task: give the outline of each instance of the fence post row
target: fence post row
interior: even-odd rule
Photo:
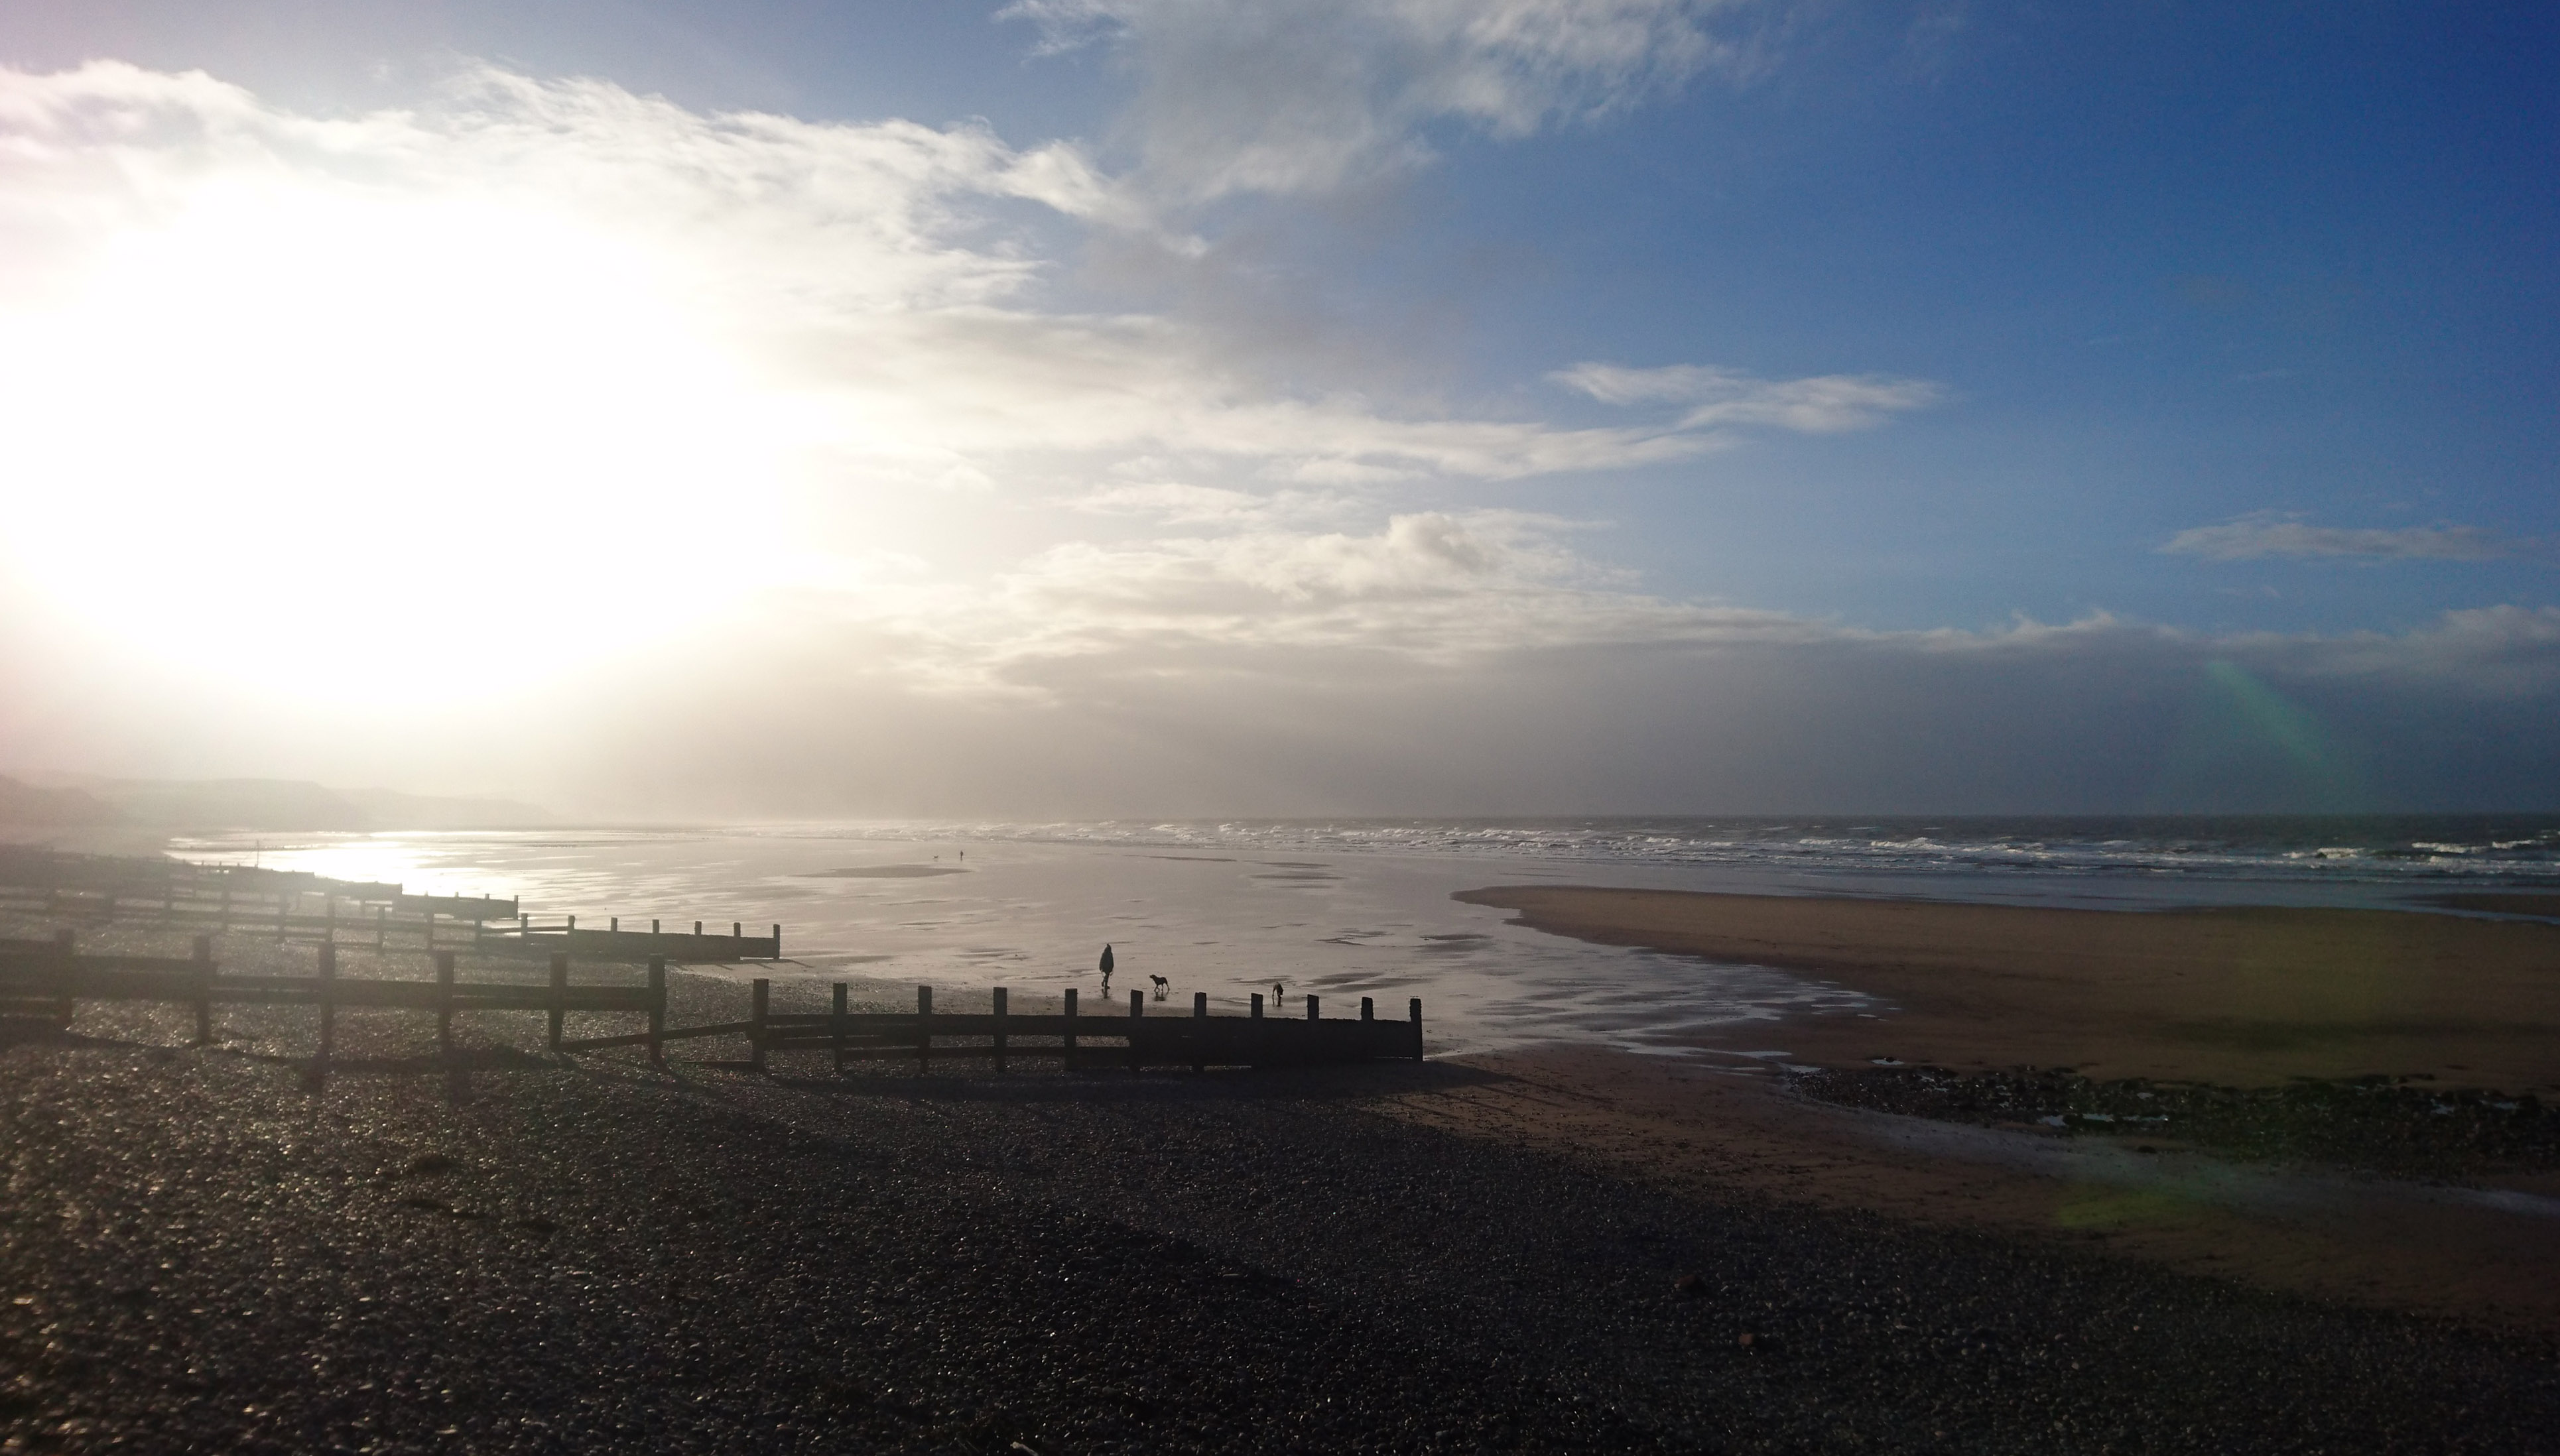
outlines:
[[[650,955],[645,1000],[624,989],[601,988],[584,997],[572,983],[572,952],[552,952],[546,989],[468,986],[458,982],[455,950],[434,949],[432,981],[369,985],[357,1001],[434,1010],[439,1056],[455,1053],[454,1013],[481,1005],[542,1009],[547,1019],[546,1047],[554,1053],[645,1043],[653,1066],[665,1066],[667,1040],[745,1030],[751,1043],[751,1069],[766,1072],[772,1049],[826,1046],[840,1075],[858,1049],[849,983],[835,981],[823,1044],[815,1034],[821,1017],[773,1012],[769,978],[753,979],[751,1020],[742,1028],[730,1025],[669,1029],[668,955]],[[326,933],[314,946],[318,975],[306,994],[255,976],[223,981],[210,935],[195,935],[187,961],[116,955],[80,956],[76,930],[58,929],[44,954],[20,953],[20,999],[59,1001],[67,1018],[80,999],[153,999],[194,1006],[196,1046],[212,1044],[216,1000],[307,1000],[319,1007],[318,1046],[310,1070],[324,1080],[334,1066],[342,978],[333,895],[319,918]],[[1341,1031],[1308,1040],[1211,1027],[1210,992],[1192,993],[1193,1030],[1170,1025],[1151,1037],[1144,1023],[1149,992],[1132,987],[1123,1030],[1103,1032],[1125,1040],[1132,1075],[1142,1072],[1151,1056],[1173,1063],[1173,1049],[1188,1044],[1195,1073],[1241,1053],[1246,1063],[1379,1057],[1425,1059],[1421,997],[1408,998],[1404,1024],[1390,1034],[1380,1025],[1375,996],[1360,996],[1358,1037],[1347,1023],[1323,1023],[1320,994],[1305,994],[1307,1021]],[[936,1035],[977,1041],[999,1076],[1009,1075],[1014,1051],[1009,987],[990,987],[989,1015],[955,1014],[945,1026],[934,1017],[933,986],[919,983],[914,1020],[866,1014],[859,1049],[893,1051],[910,1028],[918,1075],[930,1075]],[[1057,1018],[1035,1017],[1041,1041],[1052,1034],[1067,1072],[1083,1071],[1079,990],[1066,986]],[[578,1008],[645,1011],[646,1033],[567,1039],[565,1013]],[[1273,1009],[1259,991],[1248,994],[1249,1017],[1258,1025]],[[91,981],[80,973],[89,962],[107,972]],[[389,910],[377,914],[378,946]],[[0,989],[15,978],[0,964]]]

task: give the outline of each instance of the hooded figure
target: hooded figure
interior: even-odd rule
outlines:
[[[1115,961],[1114,953],[1111,945],[1106,944],[1099,960],[1099,969],[1101,974],[1103,990],[1107,995]]]

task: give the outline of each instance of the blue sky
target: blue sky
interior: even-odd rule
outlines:
[[[413,678],[356,665],[326,683],[135,648],[134,614],[22,557],[17,673],[82,681],[11,721],[20,768],[279,773],[521,792],[606,806],[687,762],[673,806],[764,811],[1394,811],[2544,806],[2560,798],[2560,754],[2536,728],[2560,694],[2555,13],[2534,6],[1885,4],[1560,0],[1357,5],[1062,0],[1017,5],[0,4],[0,46],[32,163],[0,174],[0,232],[53,339],[219,360],[277,382],[173,456],[95,451],[68,424],[10,464],[64,532],[140,519],[179,476],[297,517],[334,492],[377,524],[449,487],[425,464],[394,483],[266,458],[321,351],[346,359],[349,302],[465,255],[457,298],[523,297],[446,357],[386,357],[368,436],[483,431],[452,458],[541,460],[475,506],[572,529],[617,496],[796,553],[774,581],[701,591],[701,611],[599,612],[616,579],[569,563],[543,600],[458,620],[575,665],[443,692],[420,730]],[[321,286],[280,268],[236,318],[139,324],[113,291],[218,287],[118,267],[312,233],[356,198],[453,225],[452,248]],[[790,720],[873,702],[861,746],[714,720],[614,740],[500,738],[505,715],[641,694],[651,677],[710,661],[791,674]],[[2233,663],[2332,733],[2352,774],[2283,768],[2281,745],[2230,746],[2219,779],[2145,750],[2211,719]],[[488,393],[448,396],[455,359],[487,350],[593,379],[545,427]],[[18,351],[53,422],[170,409],[112,372],[62,369],[59,343]],[[667,420],[707,370],[737,386],[685,433],[582,455],[617,409]],[[510,265],[509,227],[631,248],[630,274]],[[767,184],[724,221],[698,159],[754,128]],[[178,691],[204,702],[195,738],[115,725],[113,704]],[[1860,702],[1919,756],[1847,766]],[[665,310],[669,331],[582,355],[595,323]],[[1502,705],[1502,727],[1431,728],[1429,696]],[[386,632],[457,624],[400,602],[372,604]],[[275,541],[245,533],[221,554],[273,576]],[[260,307],[294,325],[239,346]],[[460,535],[407,566],[475,557]],[[249,189],[267,220],[213,211]]]

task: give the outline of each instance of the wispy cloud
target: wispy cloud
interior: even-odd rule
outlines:
[[[2395,560],[2483,561],[2541,554],[2544,546],[2538,541],[2504,536],[2484,528],[2451,523],[2391,528],[2320,526],[2279,512],[2252,512],[2215,525],[2193,527],[2180,531],[2160,548],[2164,553],[2190,555],[2209,561],[2228,562],[2269,558],[2341,558],[2373,562]]]
[[[1755,0],[1020,0],[1004,14],[1040,24],[1052,48],[1102,43],[1121,48],[1140,76],[1140,92],[1128,122],[1142,162],[1134,181],[1150,193],[1178,202],[1200,202],[1240,193],[1303,194],[1326,191],[1428,160],[1433,125],[1455,124],[1506,137],[1608,115],[1662,94],[1708,71],[1744,77],[1761,66],[1762,36],[1773,7]]]
[[[1704,430],[1740,425],[1763,425],[1810,433],[1831,433],[1871,427],[1890,415],[1944,402],[1948,391],[1935,382],[1870,374],[1815,376],[1772,381],[1721,367],[1687,364],[1641,368],[1586,362],[1548,375],[1552,381],[1610,404],[1670,403],[1689,406],[1678,419],[1681,430]]]

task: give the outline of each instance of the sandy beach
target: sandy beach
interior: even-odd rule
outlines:
[[[1721,1029],[1696,1044],[1731,1051],[1781,1048],[1797,1063],[1859,1067],[1879,1058],[1952,1067],[2066,1066],[2107,1078],[2178,1079],[2257,1087],[2296,1077],[2424,1076],[2441,1085],[2545,1092],[2560,1091],[2560,925],[2389,911],[2256,908],[2126,912],[1838,898],[1729,895],[1562,886],[1511,886],[1471,892],[1461,899],[1518,911],[1520,924],[1578,939],[1776,966],[1831,980],[1879,999],[1868,1015],[1847,1013]]]

